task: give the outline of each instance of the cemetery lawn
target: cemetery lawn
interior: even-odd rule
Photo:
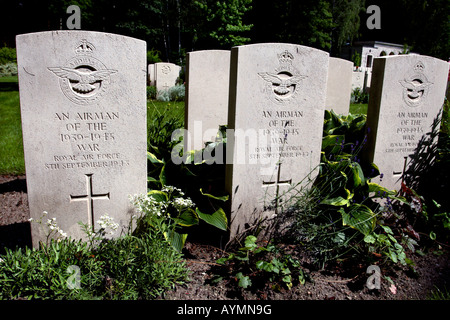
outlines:
[[[351,104],[349,109],[350,113],[355,114],[367,114],[367,112],[368,104]]]
[[[17,84],[17,76],[15,77],[1,77],[0,80],[0,174],[13,174],[17,175],[26,173],[25,172],[22,137],[21,123],[19,99],[19,94]]]

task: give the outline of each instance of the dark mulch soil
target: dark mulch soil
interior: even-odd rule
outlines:
[[[387,276],[394,282],[395,288],[383,277],[381,283],[381,289],[370,291],[366,286],[367,276],[366,271],[367,265],[354,264],[351,268],[335,265],[324,270],[304,269],[311,279],[304,284],[295,286],[290,290],[274,290],[268,285],[253,291],[241,289],[233,278],[228,278],[216,284],[211,284],[211,280],[215,272],[223,268],[214,262],[224,255],[223,251],[215,246],[188,242],[184,251],[185,257],[190,273],[190,281],[183,285],[177,285],[174,290],[166,293],[162,298],[170,300],[226,300],[230,299],[249,300],[375,300],[392,300],[427,299],[435,288],[450,288],[450,263],[448,257],[448,250],[438,250],[425,256],[411,255],[415,265],[416,274],[403,267],[389,268],[381,268],[382,275]],[[31,241],[25,176],[0,176],[0,254],[6,246],[10,248],[30,245]]]

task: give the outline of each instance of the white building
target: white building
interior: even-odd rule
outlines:
[[[372,72],[373,59],[382,56],[403,54],[407,53],[407,48],[403,45],[383,42],[375,41],[361,41],[357,42],[354,42],[353,46],[343,48],[341,56],[343,58],[352,61],[355,55],[359,55],[361,59],[360,61],[360,65],[354,67],[353,79],[352,84],[352,89],[359,87],[365,91],[368,91],[370,87],[371,76]]]

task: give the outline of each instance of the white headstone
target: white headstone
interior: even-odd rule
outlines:
[[[148,67],[148,82],[149,86],[156,86],[155,75],[155,65],[153,64],[149,64]]]
[[[360,88],[362,91],[364,88],[364,80],[365,76],[364,72],[361,72],[361,70],[357,70],[352,72],[352,90],[356,89],[354,88]]]
[[[207,50],[203,51],[188,52],[187,57],[186,88],[185,111],[185,127],[189,134],[185,138],[186,146],[186,150],[198,150],[203,149],[206,141],[214,141],[220,125],[226,125],[228,113],[228,98],[230,63],[230,51],[224,50]]]
[[[349,111],[352,87],[352,77],[353,63],[347,60],[331,57],[329,65],[327,88],[326,106],[324,107],[328,110],[333,110],[337,114],[347,115]]]
[[[97,223],[101,216],[107,214],[123,227],[128,227],[133,211],[128,196],[146,192],[146,73],[146,43],[140,40],[113,34],[83,31],[50,31],[20,35],[16,38],[24,151],[30,215],[35,220],[40,220],[44,210],[48,212],[48,218],[56,218],[56,223],[69,236],[81,239],[84,235],[78,222],[100,229]],[[48,232],[45,225],[32,224],[32,237],[34,246],[45,240]]]
[[[176,65],[172,63],[167,63],[161,62],[154,64],[155,68],[155,77],[156,87],[157,91],[167,90],[172,87],[175,86],[177,78],[178,78],[182,67]]]
[[[447,62],[432,57],[417,55],[403,55],[377,58],[374,61],[367,120],[367,125],[370,129],[367,146],[367,153],[368,161],[374,162],[379,168],[382,175],[381,182],[379,177],[373,181],[393,190],[400,190],[400,179],[404,168],[405,160],[409,155],[413,154],[421,137],[431,131],[432,122],[438,115],[443,105],[447,81],[449,66]]]
[[[291,194],[284,194],[291,187],[299,183],[317,168],[320,160],[329,55],[325,52],[304,46],[289,44],[270,43],[241,46],[232,48],[230,82],[230,106],[228,120],[229,133],[227,133],[227,151],[226,186],[231,202],[231,238],[240,233],[259,218],[263,212],[278,213],[281,205]]]

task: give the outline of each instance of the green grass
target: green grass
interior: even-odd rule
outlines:
[[[165,102],[154,100],[149,100],[147,103],[147,117],[148,121],[157,117],[163,115],[167,118],[178,119],[183,125],[184,121],[184,102]]]
[[[351,104],[349,109],[350,113],[355,114],[367,114],[368,104]]]
[[[17,76],[13,77],[4,77],[0,78],[0,174],[24,174],[25,170],[23,149],[19,97],[19,93],[17,90]]]

